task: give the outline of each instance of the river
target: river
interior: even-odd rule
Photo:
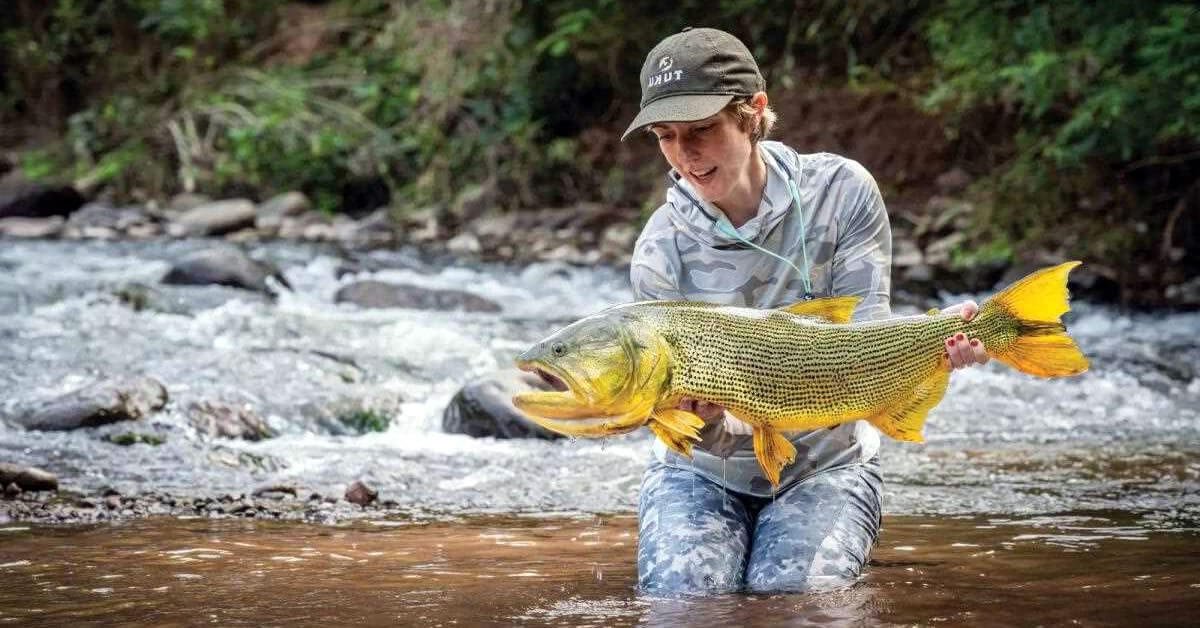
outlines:
[[[509,364],[516,352],[566,322],[632,297],[622,270],[551,265],[481,265],[399,251],[362,254],[356,273],[345,274],[347,255],[331,247],[285,243],[251,246],[252,256],[277,263],[292,288],[270,298],[232,288],[158,285],[173,259],[212,243],[195,240],[165,242],[2,241],[0,253],[0,460],[42,467],[58,474],[63,488],[89,494],[109,487],[125,495],[152,490],[183,496],[241,494],[273,483],[336,496],[354,479],[366,480],[404,516],[372,523],[370,517],[329,525],[151,519],[100,526],[44,527],[14,522],[0,536],[0,570],[22,584],[0,600],[0,619],[23,617],[15,605],[104,609],[134,617],[142,607],[122,587],[148,595],[156,582],[168,587],[169,606],[203,618],[199,591],[234,590],[257,577],[338,582],[337,591],[305,598],[325,610],[296,612],[312,621],[360,612],[375,620],[417,604],[441,620],[474,623],[478,596],[510,596],[487,613],[576,626],[592,613],[606,626],[674,616],[631,592],[636,527],[629,519],[650,440],[642,434],[603,441],[481,440],[441,431],[441,409],[464,381]],[[1170,622],[1167,600],[1200,602],[1196,562],[1200,504],[1200,313],[1123,313],[1107,306],[1076,302],[1066,322],[1093,365],[1082,377],[1042,382],[995,363],[955,374],[946,398],[929,416],[925,445],[884,443],[886,531],[863,584],[833,601],[747,600],[706,601],[708,612],[738,614],[739,603],[784,612],[798,605],[902,624],[962,612],[1054,610],[1053,597],[1097,601],[1072,584],[1043,582],[1048,572],[1107,591],[1099,608],[1117,608],[1116,583],[1142,590],[1163,578],[1158,618]],[[28,432],[15,424],[21,414],[91,382],[134,373],[153,376],[169,390],[168,406],[136,427],[166,438],[162,445],[117,446],[102,437],[130,430],[128,423],[64,432]],[[499,313],[363,310],[333,303],[333,293],[346,282],[367,278],[472,292],[500,304]],[[188,424],[185,409],[205,400],[253,406],[278,436],[258,442],[206,438]],[[447,568],[461,575],[404,580],[388,561],[357,560],[413,551],[418,576],[429,570],[428,540],[443,537],[460,552]],[[304,586],[281,584],[282,591],[263,590],[258,613],[227,607],[213,611],[218,622],[250,621],[303,596]],[[360,435],[349,432],[334,418],[357,408],[392,417],[388,430]],[[955,602],[975,565],[990,551],[1015,557],[972,588],[972,600]],[[490,533],[535,539],[537,548],[502,557],[489,572]],[[213,557],[183,569],[170,553],[214,545]],[[151,307],[133,308],[122,296],[132,287],[151,292]],[[592,525],[616,546],[583,546],[577,541]],[[521,578],[522,555],[553,575]],[[1004,591],[1023,575],[1034,580],[1023,588],[1040,603]],[[1053,616],[1119,623],[1112,614],[1083,612]],[[222,576],[189,580],[171,575],[212,569],[223,564]],[[602,564],[602,580],[581,569],[589,563]],[[876,612],[883,607],[908,609],[895,616]],[[273,561],[276,555],[306,559],[295,563]],[[91,576],[117,576],[107,586]],[[943,295],[947,305],[965,295]]]

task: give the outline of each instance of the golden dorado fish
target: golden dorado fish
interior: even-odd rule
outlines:
[[[1026,373],[1042,377],[1070,376],[1087,371],[1088,361],[1067,333],[1060,316],[1068,311],[1067,275],[1080,262],[1069,262],[1031,274],[985,301],[969,323],[958,314],[931,313],[927,315],[848,324],[859,297],[836,297],[812,300],[770,311],[693,302],[640,302],[616,306],[573,323],[533,346],[517,358],[517,367],[539,374],[554,389],[514,395],[513,403],[537,423],[553,431],[572,436],[598,437],[631,431],[645,424],[670,448],[688,457],[704,423],[698,415],[676,408],[685,396],[718,404],[754,428],[754,450],[766,478],[778,486],[780,470],[795,460],[796,449],[780,432],[818,429],[863,418],[894,439],[920,442],[926,415],[943,397],[951,371],[944,350],[943,339],[960,332],[983,342],[990,357]]]

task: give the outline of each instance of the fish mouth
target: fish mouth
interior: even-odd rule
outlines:
[[[559,376],[534,362],[520,361],[517,364],[517,368],[522,371],[531,373],[536,375],[544,382],[555,392],[569,392],[571,388],[563,377]]]

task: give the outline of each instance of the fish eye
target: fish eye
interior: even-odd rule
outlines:
[[[567,348],[565,344],[560,342],[555,342],[551,347],[551,351],[555,356],[560,357],[565,355],[567,351]]]

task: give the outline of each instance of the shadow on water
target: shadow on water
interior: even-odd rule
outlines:
[[[1150,530],[1105,514],[1015,518],[889,517],[867,573],[855,586],[833,592],[768,596],[728,595],[671,600],[640,595],[635,590],[636,520],[631,516],[563,518],[470,518],[437,522],[385,520],[331,527],[263,522],[151,519],[116,525],[66,528],[11,525],[0,529],[0,622],[31,625],[219,623],[225,625],[387,623],[451,626],[508,625],[617,626],[738,625],[747,626],[940,623],[982,625],[1180,623],[1200,602],[1200,537],[1195,529]]]

